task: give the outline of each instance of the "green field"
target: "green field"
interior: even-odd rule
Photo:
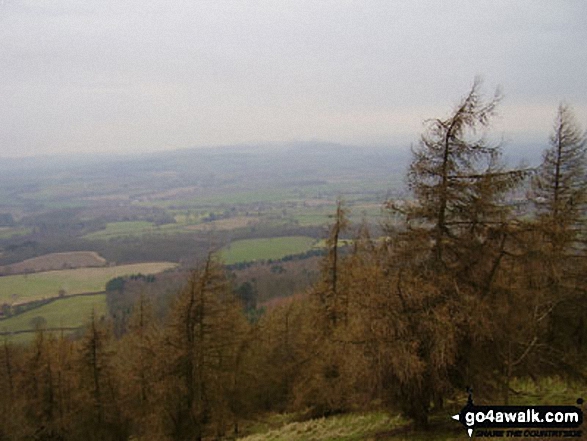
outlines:
[[[107,282],[111,279],[116,277],[140,273],[145,274],[155,274],[176,266],[176,264],[168,262],[153,262],[109,267],[87,268],[43,272],[26,275],[15,275],[0,277],[0,303],[21,303],[46,298],[57,297],[60,290],[64,290],[66,295],[89,292],[103,291]]]
[[[287,236],[273,238],[251,239],[241,240],[233,242],[230,246],[221,251],[221,256],[226,264],[231,264],[248,261],[272,259],[279,259],[289,255],[302,253],[310,249],[316,240],[306,236]]]
[[[331,220],[326,212],[322,214],[297,214],[293,216],[293,220],[297,221],[298,225],[302,226],[327,225]]]
[[[140,202],[135,205],[140,206],[145,206],[149,207],[154,206],[161,208],[168,209],[175,207],[199,209],[204,208],[209,209],[213,207],[223,207],[236,205],[249,204],[257,202],[280,202],[292,199],[292,190],[285,188],[281,188],[271,189],[261,188],[254,190],[226,187],[223,191],[211,192],[195,197],[176,199],[155,200],[146,202]]]
[[[45,320],[45,328],[74,327],[78,327],[83,325],[89,318],[93,309],[97,317],[105,316],[107,311],[105,294],[95,294],[97,295],[80,296],[58,299],[50,303],[34,309],[29,310],[23,313],[0,321],[0,332],[12,332],[31,329],[35,329],[33,321],[37,317],[43,317]]]
[[[35,329],[35,322],[42,321],[45,328],[71,328],[80,327],[89,321],[92,311],[95,312],[96,317],[106,316],[107,312],[106,299],[106,294],[99,294],[88,296],[80,296],[58,299],[46,305],[25,312],[16,316],[5,319],[0,321],[0,332],[11,332]],[[34,333],[24,333],[8,337],[12,341],[16,343],[29,341],[34,337]]]

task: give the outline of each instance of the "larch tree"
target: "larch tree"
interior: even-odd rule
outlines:
[[[27,409],[26,416],[28,420],[28,427],[33,430],[34,436],[49,439],[60,436],[57,426],[58,407],[54,357],[51,339],[47,337],[43,329],[37,329],[34,343],[29,347],[29,356],[25,365],[21,390],[27,400]]]
[[[345,308],[346,302],[346,295],[344,288],[340,282],[341,274],[340,238],[347,228],[349,224],[348,217],[348,211],[345,207],[343,202],[339,199],[337,202],[334,218],[326,244],[328,251],[326,258],[322,261],[322,281],[317,287],[315,294],[319,297],[319,301],[324,313],[324,323],[325,329],[330,329],[338,324],[341,320],[345,322],[346,312]]]
[[[543,160],[532,181],[531,196],[536,212],[535,226],[540,237],[540,248],[536,253],[540,261],[540,272],[541,288],[549,293],[553,312],[550,317],[552,345],[560,350],[557,358],[565,358],[575,351],[583,352],[587,347],[587,324],[584,318],[587,314],[585,290],[585,260],[587,253],[585,238],[586,232],[587,186],[587,140],[586,135],[577,122],[570,106],[560,103],[550,139],[550,147],[543,153]]]
[[[113,362],[112,339],[112,331],[108,326],[97,319],[93,310],[85,333],[78,346],[78,359],[79,387],[76,392],[79,407],[77,416],[75,416],[80,436],[84,436],[88,439],[110,439],[114,440],[127,439],[129,434],[129,425],[121,410],[118,380]]]
[[[235,375],[238,375],[238,359],[241,339],[246,320],[238,302],[234,296],[222,267],[210,253],[204,264],[199,268],[193,271],[187,283],[179,295],[170,316],[170,325],[164,340],[165,351],[168,362],[168,368],[166,373],[167,393],[165,400],[166,413],[169,417],[168,431],[173,439],[200,439],[211,433],[221,437],[227,428],[234,423],[228,398],[237,394],[235,387]]]
[[[543,161],[532,181],[532,197],[540,225],[548,241],[548,245],[553,253],[569,252],[576,244],[584,219],[587,200],[587,182],[586,167],[587,143],[586,136],[578,124],[570,107],[565,104],[561,104],[558,109],[553,132],[550,139],[550,147],[543,153]]]
[[[132,429],[133,433],[143,438],[160,436],[161,432],[159,415],[162,411],[160,399],[162,393],[159,383],[165,362],[160,355],[162,331],[155,316],[150,299],[142,292],[133,308],[128,325],[128,333],[118,342],[116,359],[120,378],[123,410],[128,419],[132,422]]]
[[[509,239],[509,217],[508,194],[519,185],[528,173],[520,170],[506,170],[500,160],[501,146],[490,144],[485,135],[501,97],[498,91],[487,101],[480,92],[481,81],[476,78],[470,90],[448,117],[430,120],[417,148],[413,149],[413,160],[408,171],[408,183],[414,197],[413,201],[388,203],[391,212],[404,214],[406,222],[403,229],[389,226],[389,270],[392,293],[405,317],[403,335],[414,343],[406,353],[412,357],[413,372],[409,375],[391,370],[388,377],[399,385],[397,401],[405,403],[404,411],[421,425],[426,425],[431,402],[440,407],[444,397],[453,386],[461,387],[474,381],[474,370],[470,364],[476,349],[472,340],[493,340],[492,330],[488,323],[493,303],[501,301],[495,293],[497,277]]]
[[[407,220],[425,230],[432,241],[432,262],[449,268],[463,259],[461,241],[468,249],[471,240],[483,240],[487,235],[487,230],[504,222],[508,207],[503,203],[506,193],[519,184],[525,174],[520,171],[506,171],[500,162],[501,150],[499,145],[491,145],[480,132],[488,128],[501,97],[498,90],[490,100],[484,100],[480,92],[481,82],[477,77],[468,93],[449,116],[428,121],[426,130],[421,138],[419,147],[413,150],[413,158],[408,175],[408,183],[416,201],[406,209]]]
[[[22,380],[22,368],[24,364],[24,358],[22,349],[17,346],[10,343],[7,336],[4,336],[0,353],[0,439],[14,439],[26,436],[27,427],[24,415],[26,408],[26,401],[22,394],[19,393],[19,385]]]
[[[295,407],[299,409],[308,409],[312,416],[322,416],[349,410],[356,401],[355,385],[357,381],[357,367],[360,363],[360,349],[350,344],[349,324],[352,313],[350,293],[351,281],[350,261],[347,253],[341,253],[341,235],[349,228],[348,212],[342,201],[338,200],[326,244],[328,251],[321,262],[321,279],[310,292],[307,304],[307,317],[303,326],[310,331],[305,333],[307,341],[302,345],[306,348],[307,356],[294,360],[298,367],[302,361],[305,368],[298,374],[293,386],[293,391]]]

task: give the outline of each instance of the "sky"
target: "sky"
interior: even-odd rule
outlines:
[[[587,3],[583,0],[225,0],[99,0],[0,0],[0,157],[82,153],[137,153],[194,147],[240,144],[264,144],[312,140],[361,145],[393,145],[416,142],[426,119],[447,116],[470,87],[476,75],[482,75],[488,97],[500,86],[504,96],[492,129],[508,142],[534,141],[547,143],[558,104],[563,100],[572,105],[583,128],[587,128]]]

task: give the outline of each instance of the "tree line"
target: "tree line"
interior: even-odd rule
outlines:
[[[508,169],[501,160],[501,149],[485,138],[501,96],[484,97],[478,80],[449,116],[430,120],[413,155],[407,178],[412,199],[387,201],[383,239],[373,238],[365,224],[358,227],[351,247],[341,254],[339,238],[351,230],[344,202],[338,202],[322,262],[320,280],[305,294],[249,320],[221,264],[211,254],[191,274],[164,318],[154,316],[152,297],[142,294],[134,307],[125,335],[115,337],[108,322],[92,317],[82,338],[75,340],[38,331],[35,342],[25,347],[4,342],[0,355],[0,439],[94,440],[174,440],[237,437],[244,422],[268,411],[295,411],[308,418],[383,406],[410,417],[419,428],[428,426],[429,416],[466,387],[474,387],[477,400],[508,403],[514,379],[554,375],[584,379],[585,370],[580,361],[587,353],[587,302],[585,214],[587,187],[585,164],[586,139],[569,106],[560,105],[548,147],[537,169]]]

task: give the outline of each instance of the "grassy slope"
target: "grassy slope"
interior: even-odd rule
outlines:
[[[250,435],[240,439],[246,441],[275,441],[279,440],[296,441],[332,441],[373,440],[405,441],[409,440],[426,441],[470,440],[461,424],[451,419],[451,415],[459,412],[466,402],[466,394],[462,393],[457,402],[452,401],[446,402],[446,408],[431,415],[429,431],[414,430],[410,422],[398,416],[378,411],[363,413],[353,413],[300,422],[292,422],[292,416],[287,414],[270,416],[263,425],[259,423],[247,429]],[[568,383],[557,377],[541,379],[538,384],[528,380],[515,380],[512,385],[512,389],[518,392],[510,395],[510,405],[576,405],[576,398],[587,396],[587,383]],[[502,405],[501,401],[497,400],[487,404]]]
[[[240,439],[244,441],[276,441],[280,440],[297,441],[325,441],[329,440],[346,441],[373,439],[380,433],[391,431],[405,424],[404,420],[399,417],[392,417],[382,412],[361,413],[349,414],[300,422],[283,422],[281,427],[271,429],[265,425],[260,425],[252,429],[260,432]]]
[[[60,289],[64,289],[67,294],[102,291],[109,280],[116,277],[140,273],[145,274],[154,274],[175,267],[175,264],[166,262],[133,264],[110,267],[90,268],[83,268],[67,270],[42,272],[28,275],[17,275],[0,277],[0,302],[18,303],[57,296]]]
[[[289,236],[283,237],[257,239],[250,239],[235,241],[227,248],[222,251],[222,257],[226,264],[265,259],[278,259],[291,254],[301,253],[310,249],[315,241],[313,238],[305,236]]]

